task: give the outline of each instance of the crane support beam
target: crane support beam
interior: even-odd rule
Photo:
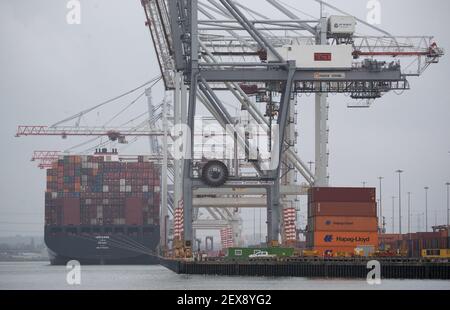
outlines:
[[[373,72],[358,70],[345,71],[331,70],[326,71],[310,70],[298,70],[294,73],[293,82],[348,82],[393,81],[399,81],[403,80],[399,69],[393,70],[386,70],[378,72]],[[249,68],[245,69],[241,68],[236,68],[228,70],[224,69],[216,69],[202,70],[202,77],[209,82],[279,82],[287,80],[287,71],[273,70],[255,69]],[[235,67],[240,67],[237,63]]]
[[[210,207],[219,208],[266,208],[267,206],[265,198],[245,197],[246,198],[241,197],[237,198],[227,198],[222,197],[218,198],[193,198],[193,207],[196,208]]]
[[[16,137],[27,136],[98,136],[136,136],[140,137],[147,136],[163,136],[165,132],[159,131],[151,131],[139,129],[129,128],[125,128],[83,127],[59,127],[37,126],[18,126]]]
[[[241,196],[250,195],[265,195],[266,193],[265,188],[235,188],[231,187],[227,188],[225,187],[217,188],[204,187],[200,188],[194,189],[194,195],[204,196],[207,195],[237,195]],[[296,185],[280,185],[280,195],[307,195],[308,186]]]

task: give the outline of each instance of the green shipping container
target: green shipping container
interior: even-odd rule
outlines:
[[[248,259],[250,255],[256,254],[258,252],[262,252],[260,251],[266,252],[270,255],[275,255],[278,257],[289,257],[293,256],[294,252],[294,248],[289,248],[274,247],[270,248],[228,248],[227,251],[227,258],[234,259]]]

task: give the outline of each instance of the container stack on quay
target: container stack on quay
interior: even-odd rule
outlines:
[[[375,252],[378,247],[378,226],[376,198],[375,188],[311,188],[308,192],[308,212],[307,241],[307,248],[312,249],[317,252],[319,256],[342,256],[358,254],[367,256]]]
[[[46,225],[72,226],[81,225],[140,225],[153,224],[158,225],[159,221],[160,187],[160,173],[153,163],[146,160],[144,156],[138,156],[136,162],[122,162],[113,156],[97,156],[62,156],[58,161],[54,162],[52,168],[47,170],[47,189],[45,195],[45,219]]]
[[[435,249],[450,249],[450,237],[448,228],[444,228],[442,229],[437,229],[432,232],[419,232],[407,234],[381,234],[379,237],[379,248],[382,250],[400,254],[415,258],[421,257],[422,250]]]

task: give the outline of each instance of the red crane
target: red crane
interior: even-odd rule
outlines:
[[[44,151],[38,150],[40,151],[34,151],[32,156],[31,161],[39,161],[38,168],[43,169],[51,168],[54,161],[58,160],[58,158],[61,154],[61,152],[57,151]]]
[[[26,126],[20,125],[17,130],[16,137],[29,136],[60,136],[64,139],[70,136],[107,136],[112,141],[117,141],[123,144],[127,143],[125,137],[128,136],[140,137],[149,136],[162,136],[164,135],[162,131],[157,131],[138,128],[116,128],[94,127],[73,127],[69,126],[59,127],[37,126]]]

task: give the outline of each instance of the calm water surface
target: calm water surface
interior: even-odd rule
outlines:
[[[91,290],[98,289],[124,289],[139,290],[143,289],[158,290],[174,289],[179,290],[191,289],[202,290],[215,289],[219,290],[226,289],[261,290],[284,289],[302,290],[321,289],[329,290],[336,289],[366,290],[377,289],[387,289],[391,290],[404,289],[410,290],[427,289],[450,290],[450,281],[406,280],[384,280],[380,286],[370,286],[363,280],[336,280],[324,279],[290,278],[244,277],[207,276],[195,275],[178,275],[160,266],[81,266],[81,285],[75,286],[68,285],[66,281],[67,269],[63,266],[52,266],[45,262],[0,262],[0,289],[87,289]]]

